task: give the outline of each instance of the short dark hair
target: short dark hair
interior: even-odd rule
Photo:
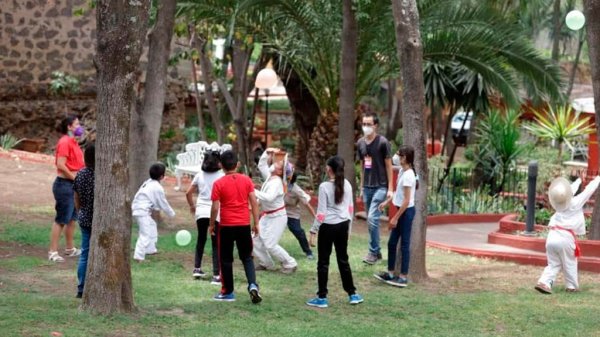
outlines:
[[[149,173],[150,177],[154,180],[158,180],[165,175],[166,167],[163,163],[159,162],[158,162],[150,166]]]
[[[78,119],[78,116],[74,115],[69,115],[62,120],[58,130],[61,134],[66,135],[68,132],[68,127],[72,125],[74,121]]]
[[[84,156],[85,167],[93,169],[95,168],[95,145],[96,144],[92,143],[88,145],[87,145],[85,149]]]
[[[212,173],[212,172],[216,172],[220,170],[220,153],[217,151],[209,150],[204,153],[204,156],[201,167],[202,171]]]
[[[236,153],[235,152],[231,150],[227,150],[222,153],[220,157],[221,163],[222,166],[224,170],[229,171],[233,170],[236,168],[238,161],[238,157]]]
[[[371,111],[368,111],[363,114],[362,118],[369,117],[371,117],[372,118],[375,125],[379,125],[379,119],[376,113]]]

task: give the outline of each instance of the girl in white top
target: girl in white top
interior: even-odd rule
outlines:
[[[317,270],[318,274],[318,288],[317,297],[311,299],[305,303],[310,306],[324,308],[328,306],[327,293],[328,275],[330,256],[334,245],[336,252],[336,256],[343,287],[349,296],[349,303],[355,305],[363,302],[363,298],[356,292],[348,257],[347,249],[350,227],[353,214],[353,194],[351,185],[344,177],[344,160],[338,156],[334,156],[328,159],[326,169],[329,180],[322,183],[319,187],[318,205],[316,217],[310,232],[310,243],[313,244],[317,232],[319,233],[317,246],[318,254]]]
[[[195,175],[191,185],[186,193],[186,197],[191,213],[195,215],[198,232],[195,254],[194,268],[192,273],[194,278],[203,278],[207,275],[201,268],[202,260],[207,237],[210,215],[212,204],[211,198],[212,188],[215,181],[224,176],[220,166],[220,155],[218,151],[209,150],[204,155],[201,171]],[[212,284],[220,285],[218,254],[217,253],[217,239],[215,235],[211,235],[212,261],[213,276],[211,282]],[[193,196],[196,192],[198,196],[194,205]],[[217,214],[217,219],[216,226],[218,226],[219,218]]]
[[[393,198],[387,200],[379,206],[381,210],[391,201],[398,209],[389,222],[390,237],[388,243],[388,270],[374,275],[378,279],[390,285],[406,288],[410,257],[410,241],[413,221],[415,213],[414,203],[415,199],[415,192],[418,187],[418,183],[414,169],[414,149],[410,146],[404,146],[400,147],[396,155],[394,155],[393,161],[399,162],[401,168],[398,174],[396,189]],[[394,274],[396,262],[398,241],[400,241],[401,265],[401,269],[397,278]]]

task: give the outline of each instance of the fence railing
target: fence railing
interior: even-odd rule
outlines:
[[[451,168],[447,171],[443,168],[431,168],[429,172],[428,197],[428,210],[429,214],[478,213],[495,213],[514,212],[521,208],[526,198],[527,180],[527,172],[523,170],[511,170],[502,176],[486,180],[482,174],[471,168]]]
[[[505,175],[486,180],[482,173],[470,168],[451,168],[447,171],[443,168],[430,168],[428,183],[428,214],[449,214],[460,213],[464,214],[479,213],[507,213],[522,210],[526,202],[527,194],[527,169],[511,169]],[[600,173],[584,168],[580,169],[565,169],[556,174],[573,179],[580,176],[583,181],[581,188],[585,187],[589,181]],[[543,203],[544,195],[538,195],[537,199]],[[548,182],[540,181],[538,176],[537,186]]]

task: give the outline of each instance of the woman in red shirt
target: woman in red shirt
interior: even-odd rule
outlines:
[[[55,151],[55,162],[57,170],[57,177],[54,182],[52,190],[56,203],[55,202],[56,218],[51,230],[50,245],[48,255],[48,260],[56,262],[62,262],[65,260],[58,254],[58,246],[61,233],[65,227],[66,248],[64,252],[66,256],[74,257],[81,254],[81,250],[75,247],[73,243],[76,215],[74,200],[73,182],[78,171],[84,167],[83,153],[76,139],[84,134],[84,129],[81,125],[77,116],[68,116],[61,122],[60,131],[63,135],[58,142]]]

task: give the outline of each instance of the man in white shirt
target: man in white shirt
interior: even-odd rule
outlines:
[[[292,257],[278,244],[281,237],[287,226],[287,214],[285,209],[284,196],[285,192],[283,179],[284,163],[281,161],[274,162],[269,168],[269,162],[272,158],[274,153],[280,151],[277,149],[269,148],[262,154],[258,164],[258,168],[264,181],[260,191],[256,190],[255,193],[261,209],[261,217],[259,223],[261,229],[258,236],[254,237],[254,247],[253,254],[258,260],[257,270],[274,269],[275,267],[272,257],[281,262],[282,266],[282,272],[288,274],[295,272],[297,265],[296,260]]]

